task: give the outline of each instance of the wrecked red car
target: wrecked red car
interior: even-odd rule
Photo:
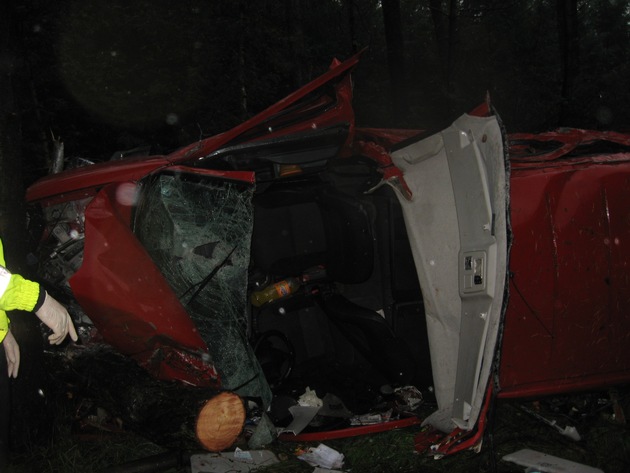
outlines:
[[[312,389],[321,397],[333,393],[351,413],[366,413],[378,398],[401,386],[435,394],[438,410],[424,421],[445,432],[457,432],[442,448],[445,453],[472,446],[480,439],[488,404],[494,396],[522,397],[588,389],[630,382],[630,207],[630,135],[569,129],[546,134],[506,136],[493,109],[486,103],[435,135],[412,130],[361,129],[355,126],[350,73],[360,60],[357,55],[342,63],[336,61],[324,75],[236,128],[163,156],[135,157],[69,170],[40,180],[28,189],[29,229],[36,242],[38,277],[69,307],[85,343],[103,341],[133,359],[158,378],[233,391],[271,403],[272,396]]]

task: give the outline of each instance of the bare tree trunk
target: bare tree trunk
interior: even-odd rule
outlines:
[[[44,168],[43,164],[45,164],[46,168],[50,168],[51,164],[54,159],[51,155],[50,145],[46,131],[45,121],[42,115],[38,95],[33,78],[33,71],[29,68],[29,82],[30,97],[35,115],[36,122],[40,130],[38,134],[39,142],[39,148],[41,151],[41,155],[39,158],[29,160],[34,167],[39,167]]]
[[[65,159],[64,150],[64,144],[60,137],[55,138],[53,134],[52,138],[53,146],[53,157],[50,170],[51,174],[55,174],[63,171],[64,165],[64,157]]]
[[[17,36],[17,22],[13,2],[0,2],[0,236],[3,242],[6,262],[11,271],[25,273],[25,243],[26,239],[21,139],[21,111],[19,105],[17,87],[26,82],[20,78],[24,71],[21,67],[20,41]],[[21,360],[19,377],[11,383],[10,393],[0,393],[1,400],[9,409],[11,417],[10,443],[13,449],[22,447],[44,432],[46,419],[46,407],[37,393],[43,379],[41,334],[36,319],[32,314],[11,312],[11,330],[20,345]],[[8,427],[6,417],[0,419],[0,435],[5,437]],[[2,463],[2,452],[0,452],[0,463]],[[6,370],[0,376],[6,376]]]
[[[453,94],[453,68],[455,41],[457,28],[458,6],[457,0],[448,0],[446,3],[441,0],[429,0],[429,5],[434,26],[435,34],[441,66],[445,92],[449,114],[452,110]]]
[[[387,47],[387,54],[393,110],[395,117],[401,117],[406,111],[406,102],[404,52],[400,0],[381,0],[382,7]]]
[[[558,125],[565,125],[568,118],[570,106],[573,99],[573,90],[574,82],[579,70],[579,44],[578,23],[577,0],[557,0],[557,21],[561,68],[561,98],[559,110],[559,121]]]
[[[240,96],[241,118],[244,120],[248,118],[248,112],[247,91],[245,79],[246,60],[245,57],[245,35],[241,33],[239,37],[238,50],[238,77]],[[244,6],[243,2],[239,2],[239,20],[242,32],[243,32],[246,31]]]
[[[19,66],[18,48],[14,38],[14,22],[10,4],[13,2],[2,2],[0,17],[0,100],[1,105],[0,110],[0,236],[3,240],[5,248],[5,257],[10,266],[17,269],[23,261],[24,250],[23,246],[25,231],[24,194],[21,164],[21,135],[20,112],[17,102],[15,90],[16,76]]]
[[[354,55],[358,50],[356,35],[355,21],[354,14],[355,7],[354,0],[345,0],[345,6],[347,14],[348,24],[349,37],[350,41],[350,50]]]
[[[293,66],[293,88],[298,88],[304,85],[308,80],[308,72],[305,68],[307,63],[304,59],[306,51],[303,28],[303,7],[302,0],[285,0],[285,20],[290,60]]]

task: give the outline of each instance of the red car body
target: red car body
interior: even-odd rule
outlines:
[[[535,135],[520,134],[507,137],[509,200],[509,267],[504,269],[509,287],[501,314],[494,370],[499,373],[494,392],[502,397],[527,397],[606,387],[630,381],[630,207],[630,135],[570,129]],[[351,103],[352,91],[350,73],[358,62],[358,56],[341,63],[335,62],[327,73],[275,105],[230,131],[192,144],[169,155],[123,159],[67,171],[40,180],[28,189],[27,202],[37,211],[73,205],[79,209],[68,224],[84,241],[82,260],[74,274],[66,274],[70,291],[103,340],[136,360],[156,376],[202,386],[219,386],[223,383],[214,361],[208,358],[209,347],[177,295],[132,231],[136,199],[123,197],[136,192],[138,183],[157,173],[194,174],[254,186],[259,170],[255,165],[211,167],[212,156],[224,156],[223,150],[254,146],[299,137],[316,144],[320,130],[335,149],[332,159],[342,160],[359,155],[374,162],[384,181],[394,187],[404,199],[413,197],[402,170],[392,162],[392,151],[427,135],[415,130],[356,129]],[[312,161],[289,165],[280,161],[273,163],[278,179],[289,179]],[[48,241],[55,230],[54,212],[46,217],[40,241]],[[342,124],[345,132],[332,137],[323,132]],[[492,113],[486,104],[470,115],[485,116]],[[483,391],[490,380],[481,378]]]
[[[630,333],[630,277],[628,273],[630,222],[627,202],[630,191],[629,135],[578,130],[562,130],[539,135],[512,135],[511,213],[514,241],[510,257],[510,301],[506,312],[500,376],[502,396],[534,396],[576,390],[590,389],[628,382],[630,355],[627,350]],[[553,147],[541,153],[522,152],[522,146],[549,146]]]

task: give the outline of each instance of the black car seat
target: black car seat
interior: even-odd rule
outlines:
[[[326,186],[307,188],[284,189],[260,195],[255,200],[255,219],[252,246],[252,260],[257,269],[277,277],[300,275],[308,268],[317,265],[323,265],[326,270],[326,279],[332,284],[356,284],[364,282],[370,278],[374,270],[375,246],[372,221],[375,217],[364,201]],[[389,383],[398,385],[408,383],[414,375],[413,359],[404,342],[397,337],[385,318],[375,311],[356,304],[337,291],[321,291],[316,299],[317,304],[351,344]]]

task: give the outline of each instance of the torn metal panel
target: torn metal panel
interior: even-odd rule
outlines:
[[[507,260],[507,205],[508,198],[506,168],[502,134],[496,118],[463,116],[444,132],[402,148],[392,154],[394,162],[402,171],[414,197],[412,201],[400,198],[423,294],[426,311],[434,379],[439,411],[426,421],[445,431],[451,430],[455,425],[467,429],[472,428],[477,420],[490,374],[503,306]]]
[[[626,134],[610,131],[601,131],[564,128],[540,134],[522,133],[510,134],[510,156],[514,167],[525,168],[532,168],[544,166],[551,167],[567,165],[567,161],[602,162],[618,161],[617,155],[627,154],[630,150],[630,137]]]
[[[44,177],[29,187],[26,194],[27,202],[32,202],[51,199],[70,200],[72,193],[84,190],[92,192],[96,189],[113,182],[128,182],[138,180],[157,168],[165,166],[169,162],[163,157],[157,156],[138,158],[130,158],[123,161],[112,161],[68,170],[58,174]]]
[[[189,162],[195,159],[202,158],[224,146],[250,141],[302,132],[312,129],[320,129],[346,122],[353,130],[355,118],[352,103],[352,85],[350,73],[359,62],[360,52],[342,62],[334,60],[327,72],[248,120],[226,132],[177,150],[168,157],[173,163]],[[346,144],[350,145],[352,133],[350,133]]]
[[[274,382],[300,381],[309,373],[329,391],[337,375],[358,374],[346,397],[355,398],[359,390],[374,393],[408,375],[419,389],[434,386],[439,408],[427,421],[450,433],[437,451],[440,456],[480,444],[491,396],[530,396],[630,382],[630,275],[627,264],[630,259],[630,139],[627,135],[583,130],[561,130],[543,135],[511,135],[513,173],[510,177],[498,118],[489,117],[489,100],[442,132],[428,137],[415,130],[355,129],[351,103],[352,87],[349,74],[359,60],[356,55],[344,63],[334,62],[328,72],[241,125],[163,156],[127,159],[64,172],[33,185],[27,196],[36,217],[43,217],[43,232],[31,232],[39,244],[40,276],[67,297],[73,317],[110,343],[161,378],[230,389],[269,400],[269,389],[249,343],[259,346],[258,356]],[[246,292],[270,287],[291,277],[300,279],[299,290],[261,308],[249,306]],[[497,385],[488,382],[496,361],[499,326],[505,320]],[[515,240],[508,269],[510,196]],[[317,435],[353,435],[376,430],[340,430]],[[305,368],[311,360],[327,365],[320,371]],[[305,277],[314,266],[322,275],[316,278]],[[414,418],[383,427],[412,425]],[[506,282],[509,272],[511,299],[508,307]],[[274,344],[264,332],[281,335]],[[431,351],[431,368],[427,367],[426,345]],[[408,341],[415,350],[403,350]]]
[[[125,206],[117,200],[117,185],[110,185],[99,192],[85,210],[85,228],[86,236],[82,266],[69,281],[75,297],[97,327],[104,340],[122,353],[132,357],[158,377],[173,378],[199,385],[218,386],[219,380],[214,364],[207,362],[207,347],[197,328],[147,252],[131,231],[125,217]]]

